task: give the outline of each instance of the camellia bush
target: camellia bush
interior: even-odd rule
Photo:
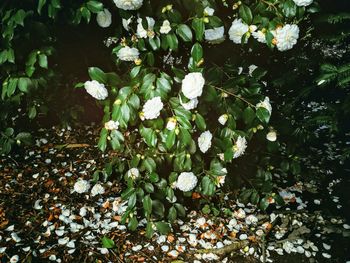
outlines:
[[[230,170],[230,164],[245,153],[253,136],[259,132],[265,132],[267,140],[276,141],[276,132],[268,127],[272,109],[269,98],[264,95],[266,84],[262,79],[267,72],[253,65],[244,67],[223,61],[218,65],[210,62],[209,55],[206,51],[210,46],[210,53],[218,51],[229,42],[232,48],[278,52],[284,52],[293,48],[303,34],[299,24],[307,18],[309,13],[318,11],[317,4],[311,0],[210,1],[165,1],[113,0],[117,9],[109,10],[105,8],[97,14],[97,23],[102,27],[110,27],[114,19],[119,19],[117,23],[123,26],[121,38],[109,38],[108,42],[117,65],[116,72],[107,72],[97,67],[88,68],[91,80],[76,84],[78,88],[83,88],[103,106],[104,114],[98,147],[103,151],[113,150],[115,156],[105,170],[106,174],[117,173],[125,181],[125,188],[121,196],[129,204],[121,219],[132,230],[136,229],[140,218],[147,218],[147,236],[151,236],[154,230],[166,232],[170,229],[167,223],[185,215],[187,202],[198,199],[210,200],[222,187]],[[90,185],[81,179],[75,186],[81,192]],[[253,203],[260,202],[257,196],[252,198]],[[267,199],[260,205],[266,208]]]

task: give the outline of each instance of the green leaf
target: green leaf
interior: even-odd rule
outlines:
[[[137,198],[136,192],[132,193],[128,200],[128,208],[132,209],[133,208],[134,208],[136,204]]]
[[[152,172],[156,170],[156,164],[154,160],[152,158],[148,157],[145,160],[144,158],[143,164],[142,162],[144,168],[149,172],[151,173]]]
[[[39,0],[38,3],[37,11],[39,15],[40,13],[41,15],[41,11],[46,2],[46,0]]]
[[[129,221],[128,225],[128,229],[132,231],[135,231],[136,230],[138,225],[138,221],[136,217],[134,215]]]
[[[169,233],[171,230],[171,229],[168,223],[162,222],[156,222],[155,225],[157,229],[160,233],[165,235]]]
[[[17,78],[11,78],[9,81],[9,83],[7,89],[7,95],[8,97],[12,96],[15,92],[17,86],[18,80]]]
[[[197,42],[198,41],[202,41],[203,40],[204,30],[205,32],[205,27],[204,22],[202,18],[194,18],[192,22],[192,28],[193,28],[195,32]]]
[[[131,70],[130,75],[131,78],[135,78],[139,73],[141,68],[141,66],[137,66],[135,67]]]
[[[260,121],[265,122],[263,123],[268,123],[270,118],[270,114],[268,110],[262,107],[258,107],[256,111],[256,115]]]
[[[89,10],[94,13],[99,13],[97,12],[103,11],[103,4],[98,1],[90,0],[92,1],[88,1],[86,4]]]
[[[211,196],[214,195],[216,187],[215,186],[211,179],[207,176],[204,176],[201,182],[202,194],[205,195]]]
[[[249,7],[243,4],[242,4],[239,9],[239,14],[243,21],[249,25],[252,23],[253,17],[251,10]]]
[[[188,42],[192,41],[193,36],[190,27],[184,24],[180,24],[177,29],[176,32],[177,33],[179,37],[181,37],[184,42]]]
[[[154,232],[152,224],[153,223],[148,221],[147,223],[146,230],[146,237],[150,239],[151,238],[152,238]]]
[[[47,56],[44,54],[39,54],[39,63],[40,67],[47,69],[48,67],[48,63]]]
[[[197,63],[203,58],[203,51],[202,47],[199,43],[195,43],[192,48],[191,51],[191,56],[194,60],[196,64]]]
[[[255,113],[253,109],[250,107],[248,107],[244,110],[243,115],[243,119],[245,124],[249,124],[253,121],[255,117]]]
[[[172,130],[167,132],[166,143],[165,142],[167,149],[169,149],[170,150],[173,146],[175,143],[176,133],[175,135],[175,130]]]
[[[175,34],[173,33],[171,33],[166,35],[166,39],[169,47],[169,49],[173,50],[177,50],[178,46],[178,40]]]
[[[25,77],[21,77],[20,79],[19,77],[18,86],[19,90],[25,93],[29,92],[28,91],[28,86],[30,86],[31,82],[31,80],[30,79]]]
[[[157,137],[156,133],[153,129],[144,127],[145,126],[141,126],[140,129],[140,133],[141,135],[144,139],[146,143],[149,147],[156,147],[157,143]]]
[[[177,211],[175,207],[173,205],[169,210],[168,214],[168,218],[167,216],[169,222],[171,223],[175,221],[177,217]]]
[[[260,209],[264,211],[268,208],[269,204],[268,199],[269,198],[265,197],[261,199],[260,202]]]
[[[108,249],[116,247],[115,246],[115,244],[113,240],[105,236],[104,236],[101,241],[102,243],[102,247],[104,248],[108,248]]]
[[[197,112],[195,122],[197,126],[200,129],[198,130],[205,131],[206,129],[206,124],[204,119],[203,116],[198,113]]]
[[[37,113],[36,107],[34,105],[30,107],[28,112],[28,116],[30,119],[34,119],[36,117]]]
[[[291,17],[295,16],[297,11],[297,7],[295,3],[294,4],[293,0],[288,0],[283,3],[283,9],[282,9],[285,16],[287,17]]]
[[[158,200],[152,200],[152,209],[153,213],[157,215],[162,218],[164,217],[165,208],[164,207],[163,203]]]
[[[95,80],[99,82],[100,83],[106,84],[107,80],[107,78],[105,74],[102,70],[97,67],[90,67],[88,70],[89,75],[92,80]]]
[[[185,217],[186,215],[186,211],[183,205],[182,205],[178,203],[176,203],[175,205],[174,203],[175,209],[176,207],[178,213],[181,217]]]
[[[143,202],[143,206],[145,214],[146,219],[147,218],[151,215],[152,211],[152,200],[150,196],[151,195],[146,195],[142,201]]]
[[[103,152],[106,150],[107,146],[107,137],[108,133],[107,129],[103,128],[101,131],[99,140],[98,144],[98,148]]]
[[[149,193],[153,193],[154,191],[154,186],[150,183],[146,183],[144,187],[145,191]]]

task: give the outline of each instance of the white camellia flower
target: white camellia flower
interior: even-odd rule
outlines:
[[[131,18],[125,19],[123,18],[122,20],[122,24],[125,30],[128,31],[130,30],[129,24],[130,25],[133,19],[133,16],[129,17]]]
[[[144,104],[142,112],[143,113],[142,115],[144,119],[156,119],[160,114],[160,112],[163,108],[163,104],[160,97],[158,96],[149,100]]]
[[[241,44],[243,35],[247,33],[249,31],[249,27],[248,25],[243,23],[241,19],[236,19],[233,21],[228,33],[229,35],[230,40],[237,44]],[[247,43],[247,40],[246,41]]]
[[[147,22],[148,26],[148,27],[147,31],[143,26],[142,22],[142,18],[138,18],[137,22],[138,22],[136,35],[140,38],[146,38],[148,37],[153,38],[154,34],[154,33],[153,29],[155,24],[155,20],[154,19],[150,17],[146,17]]]
[[[139,9],[142,5],[143,4],[143,0],[113,0],[116,6],[121,9],[126,10],[135,10]]]
[[[246,137],[242,137],[240,135],[237,139],[235,144],[233,148],[234,150],[234,154],[233,158],[237,158],[244,154],[245,150],[247,147],[247,142],[245,138]]]
[[[299,27],[296,25],[287,24],[281,28],[276,29],[275,37],[277,42],[276,46],[279,51],[284,51],[292,49],[295,44],[296,44],[299,37]]]
[[[213,16],[213,15],[215,11],[214,9],[209,7],[208,5],[204,10],[204,15],[209,16]]]
[[[103,186],[99,184],[95,184],[91,190],[91,196],[95,196],[100,194],[104,194],[105,192],[105,190]]]
[[[125,61],[134,61],[138,59],[139,57],[139,50],[136,48],[131,48],[127,46],[125,46],[118,51],[117,55],[120,60]]]
[[[84,83],[84,87],[87,92],[88,93],[93,97],[98,100],[103,100],[107,98],[108,96],[108,92],[104,84],[97,82],[99,81],[93,80],[91,81],[87,81]]]
[[[117,121],[109,120],[111,121],[106,122],[104,126],[107,130],[117,130],[119,126],[119,122]]]
[[[270,103],[270,101],[268,97],[265,97],[264,101],[259,102],[256,106],[257,108],[261,107],[267,109],[269,112],[271,116],[272,111],[272,107]]]
[[[225,125],[229,117],[228,114],[224,114],[222,115],[218,118],[218,122],[222,125]]]
[[[74,191],[80,194],[83,193],[87,192],[90,188],[90,183],[88,181],[81,179],[79,179],[74,185]]]
[[[183,103],[181,99],[181,96],[180,98],[180,103],[186,110],[190,110],[195,109],[198,105],[199,102],[197,98],[192,99],[187,102],[188,103]]]
[[[198,180],[196,176],[191,172],[182,172],[177,179],[176,186],[178,189],[184,192],[187,192],[193,190],[196,186],[198,182]]]
[[[202,73],[198,72],[193,72],[195,73],[190,73],[186,75],[184,79],[182,81],[182,91],[185,96],[189,99],[193,99],[198,97],[202,95],[203,89],[205,83],[205,79],[203,77]]]
[[[262,43],[266,43],[266,35],[263,31],[259,30],[260,31],[252,32],[252,36],[259,42]]]
[[[268,132],[266,136],[266,139],[272,142],[275,142],[277,140],[277,136],[276,132],[272,130],[273,131]]]
[[[311,4],[312,4],[313,0],[293,0],[296,5],[299,6],[307,6]]]
[[[173,117],[169,118],[169,119],[167,123],[166,128],[171,131],[172,129],[173,131],[176,127],[177,122],[176,118]]]
[[[171,30],[171,26],[169,21],[168,20],[164,20],[162,26],[160,28],[160,33],[163,34],[168,34]]]
[[[255,65],[253,64],[248,67],[249,73],[248,71],[249,76],[252,76],[252,74],[258,67]]]
[[[217,27],[212,29],[209,29],[205,30],[205,40],[209,42],[215,44],[220,43],[225,40],[224,32],[224,28],[222,25],[221,27]]]
[[[210,131],[206,131],[202,133],[198,139],[198,145],[201,151],[201,152],[206,153],[211,146],[212,135]]]
[[[108,9],[104,9],[103,11],[98,12],[96,19],[99,26],[103,28],[106,28],[110,26],[112,22],[112,16],[109,10]]]
[[[131,168],[131,169],[127,171],[127,176],[133,179],[134,180],[139,177],[140,173],[138,169],[136,168]]]

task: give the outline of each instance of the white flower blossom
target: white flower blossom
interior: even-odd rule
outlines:
[[[104,126],[106,128],[104,129],[111,130],[117,130],[119,126],[119,122],[117,121],[109,120],[111,121],[106,122]]]
[[[166,126],[167,129],[170,130],[170,131],[175,129],[177,122],[176,118],[172,117],[173,118],[169,118],[169,119]]]
[[[217,176],[216,179],[216,184],[218,187],[222,187],[220,186],[224,185],[226,177],[226,175],[222,175],[224,176]]]
[[[17,255],[15,255],[11,257],[9,262],[12,263],[17,263],[19,260],[19,256]]]
[[[265,97],[264,101],[259,102],[256,106],[257,108],[261,107],[267,109],[271,116],[272,111],[272,107],[270,103],[270,101],[268,97]]]
[[[99,81],[93,80],[91,81],[87,81],[84,83],[84,87],[88,94],[89,94],[93,97],[98,100],[103,100],[107,98],[108,96],[108,92],[104,84],[97,82]]]
[[[143,4],[143,0],[113,0],[116,6],[121,9],[126,10],[135,10],[139,9],[142,5]]]
[[[277,137],[277,135],[275,131],[270,131],[268,134],[267,132],[266,139],[272,142],[276,141]]]
[[[163,108],[163,104],[160,97],[158,96],[149,100],[144,104],[142,112],[142,115],[144,119],[156,119],[160,114],[160,112]]]
[[[229,37],[233,42],[237,44],[241,44],[243,35],[247,33],[249,31],[249,27],[248,25],[243,23],[241,19],[236,19],[233,21],[228,33],[229,33]],[[247,43],[247,38],[246,41]]]
[[[215,11],[214,9],[208,6],[204,9],[204,15],[209,16],[213,16]]]
[[[185,103],[183,102],[182,101],[180,96],[180,104],[187,110],[191,110],[196,108],[199,102],[197,98],[192,99]]]
[[[111,25],[112,21],[112,16],[109,10],[105,8],[104,10],[97,13],[97,18],[96,16],[97,23],[100,27],[105,28],[109,27]]]
[[[91,190],[91,196],[95,196],[100,194],[104,194],[105,192],[105,190],[103,186],[99,184],[95,184]]]
[[[312,4],[313,0],[293,0],[296,5],[299,6],[307,6],[311,4]]]
[[[130,25],[133,19],[133,16],[129,17],[128,19],[124,19],[123,17],[122,22],[122,24],[125,30],[128,31],[130,30],[129,24]]]
[[[225,125],[229,117],[228,114],[224,114],[222,115],[218,118],[218,122],[222,125]]]
[[[139,177],[140,173],[138,169],[136,168],[131,168],[131,169],[127,171],[127,177],[132,178],[134,180]]]
[[[134,61],[138,59],[139,57],[139,50],[136,48],[131,48],[127,46],[125,46],[118,51],[117,55],[120,60],[125,61]]]
[[[83,193],[87,192],[90,188],[90,183],[88,181],[81,179],[79,179],[74,185],[74,191],[80,194]]]
[[[198,145],[201,151],[201,152],[206,153],[211,146],[212,135],[210,131],[205,131],[199,136],[198,141]]]
[[[153,38],[154,34],[154,33],[153,29],[155,24],[155,20],[154,19],[150,17],[146,17],[147,22],[148,26],[148,29],[146,29],[143,27],[142,20],[143,20],[142,18],[138,18],[137,22],[138,22],[136,35],[140,38],[146,38],[148,37]]]
[[[266,43],[266,35],[263,31],[259,30],[260,31],[252,32],[252,36],[259,42],[262,43]]]
[[[202,73],[198,72],[193,72],[195,73],[190,73],[186,75],[184,79],[182,81],[182,91],[185,96],[189,99],[193,99],[198,97],[202,95],[203,89],[205,83],[205,79],[203,77]]]
[[[191,172],[182,172],[177,179],[176,186],[178,189],[184,192],[187,192],[192,190],[196,187],[198,180],[196,176]]]
[[[255,65],[253,64],[248,67],[249,73],[248,71],[249,76],[252,76],[252,74],[258,67]]]
[[[168,34],[171,30],[172,29],[169,21],[168,20],[164,20],[162,26],[160,28],[160,33],[163,34]]]
[[[205,40],[209,42],[210,43],[217,44],[215,43],[220,43],[225,40],[224,32],[224,28],[222,25],[221,27],[217,27],[212,29],[209,29],[205,30],[204,35],[205,33]]]
[[[234,154],[233,158],[237,158],[244,154],[245,150],[247,147],[247,142],[245,138],[246,137],[242,137],[240,135],[237,139],[235,144],[233,148],[234,150]]]
[[[276,29],[275,37],[277,42],[276,46],[279,51],[284,51],[292,49],[295,44],[296,44],[299,37],[299,27],[296,25],[287,24],[281,28]]]

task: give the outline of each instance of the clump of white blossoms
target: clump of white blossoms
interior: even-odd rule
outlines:
[[[112,22],[112,16],[109,10],[108,9],[104,9],[103,11],[98,12],[96,19],[99,26],[103,28],[106,28],[110,26]]]
[[[129,25],[130,25],[133,19],[133,16],[129,17],[128,19],[122,18],[122,22],[123,28],[127,31],[131,30],[130,29]]]
[[[107,98],[108,96],[108,92],[104,84],[97,82],[99,81],[93,80],[91,81],[87,81],[84,83],[84,87],[87,92],[88,93],[93,97],[98,100],[103,100]]]
[[[207,16],[213,16],[215,11],[214,9],[208,6],[204,9],[204,15]]]
[[[104,126],[107,130],[117,130],[119,126],[119,122],[117,121],[109,120],[111,121],[106,122]]]
[[[130,168],[132,169],[128,170],[126,175],[128,175],[126,176],[134,180],[139,177],[140,173],[138,169],[136,168]]]
[[[142,112],[140,115],[142,120],[147,119],[156,119],[160,114],[160,112],[163,108],[163,104],[160,97],[158,96],[149,100],[144,104]]]
[[[262,43],[266,43],[266,36],[265,32],[261,31],[263,30],[257,30],[259,31],[252,32],[252,35],[254,38],[255,39],[259,42]]]
[[[105,190],[103,186],[99,184],[95,184],[91,190],[91,196],[95,196],[100,194],[104,194],[105,192]]]
[[[168,20],[164,20],[162,26],[160,28],[160,33],[163,34],[168,34],[171,30],[172,29],[169,21]]]
[[[225,125],[229,117],[228,114],[224,114],[222,115],[218,118],[218,122],[222,125]]]
[[[234,146],[233,147],[234,151],[234,155],[233,158],[237,158],[244,154],[245,151],[247,147],[247,142],[245,138],[246,137],[243,137],[239,136],[236,141]]]
[[[196,186],[198,182],[198,180],[196,176],[191,172],[182,172],[178,177],[177,179],[176,186],[178,189],[184,192],[187,192],[193,190]]]
[[[176,118],[173,117],[169,118],[169,119],[167,123],[166,128],[171,131],[172,129],[173,131],[176,127],[177,122]]]
[[[139,57],[139,50],[136,48],[131,48],[127,46],[125,46],[118,51],[117,55],[120,60],[125,61],[134,61],[138,59]]]
[[[90,188],[90,183],[88,181],[81,179],[79,179],[74,185],[74,191],[80,194],[83,193],[87,192]]]
[[[205,40],[209,42],[210,43],[216,44],[220,43],[225,40],[224,32],[224,28],[222,25],[221,27],[217,27],[212,29],[209,29],[205,30]]]
[[[135,10],[139,9],[142,5],[143,4],[143,0],[113,0],[116,6],[121,9],[126,10]]]
[[[146,17],[147,23],[148,24],[148,28],[147,30],[143,27],[142,20],[143,20],[142,18],[138,18],[137,22],[138,22],[136,35],[140,38],[146,38],[148,37],[153,38],[155,33],[154,33],[153,29],[155,24],[155,20],[154,19],[150,17]]]
[[[276,141],[277,140],[277,136],[276,132],[272,130],[273,131],[268,132],[266,136],[266,139],[272,142]]]
[[[228,33],[229,35],[230,40],[237,44],[241,44],[243,35],[247,33],[249,31],[249,27],[247,24],[243,23],[241,19],[236,19],[233,21]]]
[[[181,96],[180,99],[180,103],[186,110],[190,110],[194,109],[198,106],[198,102],[199,102],[197,98],[192,99],[185,103],[181,100]]]
[[[312,4],[313,0],[293,0],[296,5],[299,6],[307,6],[311,4]]]
[[[210,131],[206,131],[202,133],[201,134],[198,139],[198,145],[201,151],[201,152],[206,153],[211,146],[212,135]]]
[[[182,92],[186,98],[190,99],[194,99],[202,95],[203,89],[205,83],[205,79],[203,77],[202,73],[198,72],[193,72],[195,73],[190,73],[186,75],[184,79],[182,81]]]
[[[296,25],[287,24],[281,28],[277,28],[275,34],[275,38],[277,43],[276,45],[278,50],[280,51],[284,51],[292,49],[295,44],[296,44],[299,37],[299,27]]]
[[[264,108],[269,111],[269,112],[271,116],[272,111],[272,107],[270,103],[270,99],[267,97],[265,97],[264,101],[259,102],[256,106],[257,108],[261,107]]]

